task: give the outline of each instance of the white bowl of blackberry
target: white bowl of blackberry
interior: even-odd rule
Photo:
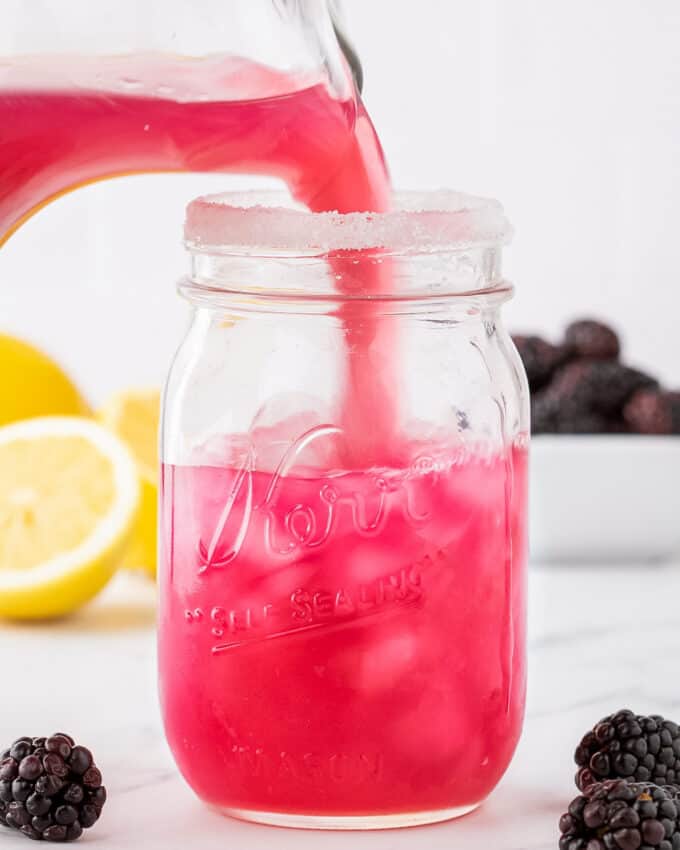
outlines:
[[[531,391],[532,435],[530,494],[530,542],[533,562],[614,562],[666,561],[680,556],[680,393],[664,389],[653,377],[622,362],[618,335],[611,327],[594,319],[583,319],[569,324],[560,343],[554,344],[536,335],[512,335],[528,374]]]

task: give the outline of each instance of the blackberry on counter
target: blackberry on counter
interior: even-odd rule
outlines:
[[[95,765],[91,752],[84,747],[76,745],[71,737],[62,732],[46,738],[19,738],[0,757],[0,823],[20,832],[31,839],[63,842],[75,840],[98,820],[107,797],[99,769]]]
[[[583,791],[591,784],[607,779],[621,778],[633,782],[652,782],[658,785],[680,784],[680,726],[658,715],[649,716],[637,715],[629,710],[623,710],[606,717],[584,736],[575,753],[575,761],[579,768],[576,777],[576,785]]]
[[[526,372],[531,390],[534,391],[539,389],[547,383],[556,368],[565,361],[565,352],[563,348],[556,346],[536,335],[514,335],[513,341],[518,350]]]
[[[675,435],[680,434],[680,392],[667,392],[649,388],[639,390],[630,398],[623,411],[624,418],[632,430],[640,434]]]
[[[673,787],[660,787],[650,783],[629,783],[623,780],[613,780],[591,785],[583,795],[574,799],[560,821],[560,833],[559,850],[680,850],[680,791]]]
[[[620,352],[620,344],[619,339],[615,331],[604,323],[587,319],[573,322],[567,327],[565,334],[565,342],[571,353],[576,356],[593,359],[617,359]]]

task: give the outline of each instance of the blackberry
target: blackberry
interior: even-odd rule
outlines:
[[[610,434],[628,434],[632,432],[621,412],[618,416],[608,419],[606,428],[606,432]]]
[[[616,332],[604,323],[588,319],[572,322],[567,328],[565,334],[565,346],[577,357],[596,359],[617,359],[620,352],[620,343]]]
[[[531,394],[531,431],[533,434],[556,433],[557,429],[557,406],[554,398],[545,391]]]
[[[590,434],[598,434],[607,433],[609,429],[609,422],[607,418],[601,414],[585,412],[568,416],[564,415],[558,416],[557,423],[556,432],[562,434],[579,434],[583,435]]]
[[[102,777],[89,750],[76,744],[72,738],[61,732],[46,738],[20,738],[3,755],[0,765],[0,824],[14,829],[35,840],[60,841],[74,841],[98,820],[106,800],[106,790],[102,785]]]
[[[579,769],[576,776],[576,784],[582,791],[591,784],[606,779],[622,778],[632,782],[652,782],[658,785],[680,784],[680,726],[658,715],[649,716],[637,715],[629,710],[623,710],[606,717],[584,736],[575,753],[575,760]]]
[[[635,392],[643,388],[657,388],[658,381],[643,371],[611,361],[598,361],[599,380],[606,385],[601,390],[601,396],[596,405],[599,411],[610,417],[620,418],[625,404]]]
[[[627,400],[640,388],[657,386],[655,380],[644,373],[626,366],[614,360],[578,360],[567,364],[557,371],[546,392],[552,396],[559,415],[568,421],[587,413],[595,413],[607,417],[617,417]]]
[[[624,780],[613,780],[592,785],[585,793],[572,801],[567,812],[561,817],[559,825],[562,834],[559,843],[559,850],[680,850],[680,791],[674,787],[660,787],[650,783],[629,783]]]
[[[623,414],[625,420],[634,432],[642,434],[658,434],[663,435],[680,434],[680,392],[665,392],[648,388],[640,390],[633,395],[625,406]]]
[[[546,392],[552,403],[556,412],[568,419],[593,410],[599,389],[596,379],[596,373],[592,366],[594,361],[579,360],[569,363],[557,371]]]
[[[573,404],[569,401],[563,403],[557,393],[553,392],[549,388],[531,396],[531,429],[533,434],[596,434],[610,432],[611,421],[602,414],[589,410],[577,403]]]
[[[546,384],[557,367],[565,361],[565,352],[560,346],[555,346],[538,336],[514,335],[513,341],[519,353],[526,372],[531,390],[536,391]]]

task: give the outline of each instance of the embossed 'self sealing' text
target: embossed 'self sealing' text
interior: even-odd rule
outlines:
[[[206,611],[201,608],[185,611],[185,620],[190,625],[207,626],[215,638],[231,638],[212,647],[212,653],[217,654],[254,642],[282,637],[322,626],[369,616],[395,606],[417,604],[423,599],[422,571],[436,561],[445,562],[445,555],[439,551],[433,558],[428,555],[420,561],[365,583],[333,589],[295,588],[282,603],[267,602],[260,606],[233,608],[217,605]]]

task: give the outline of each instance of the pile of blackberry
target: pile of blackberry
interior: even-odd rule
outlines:
[[[603,322],[585,318],[568,325],[561,343],[555,345],[537,336],[515,335],[513,339],[521,357],[529,380],[532,410],[532,433],[584,434],[603,433],[680,434],[680,392],[668,392],[662,389],[654,378],[621,362],[619,338],[614,330]]]
[[[107,796],[102,783],[102,776],[93,759],[92,753],[85,747],[76,745],[71,737],[62,732],[48,737],[23,737],[16,740],[0,757],[0,824],[18,831],[30,839],[61,842],[77,840],[84,830],[93,826],[99,818]]]
[[[584,737],[574,753],[577,766],[576,783],[582,793],[573,800],[560,820],[559,850],[680,850],[680,726],[658,715],[646,716],[623,710],[602,719]]]

